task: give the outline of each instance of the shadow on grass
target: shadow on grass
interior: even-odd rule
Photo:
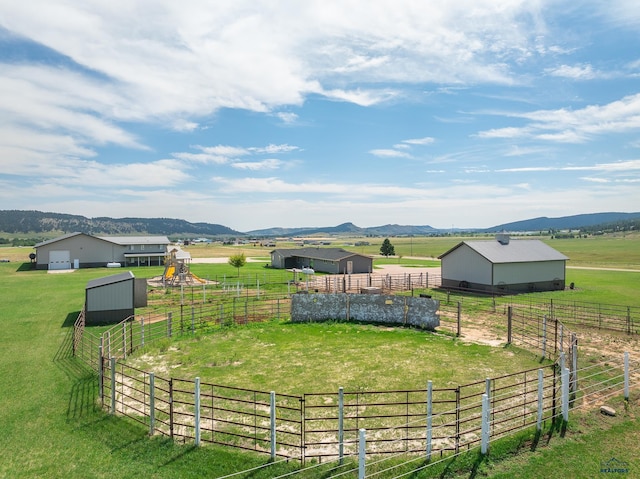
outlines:
[[[35,270],[35,264],[30,262],[24,262],[26,263],[21,263],[16,270],[16,272],[36,271]]]
[[[67,314],[66,318],[61,326],[63,328],[72,328],[80,313],[80,311],[75,311]]]
[[[479,452],[475,453],[467,453],[460,456],[454,457],[447,461],[442,469],[436,477],[438,477],[442,479],[455,476],[466,477],[472,479],[478,477],[481,465],[487,460],[487,456]],[[421,477],[419,472],[416,472],[409,477]]]
[[[73,342],[74,334],[73,325],[79,313],[79,311],[68,313],[61,327],[66,330],[64,336],[53,358],[53,362],[57,368],[61,370],[67,377],[71,383],[66,413],[67,419],[75,419],[95,412],[100,409],[97,404],[98,394],[98,378],[96,372],[92,370],[89,366],[73,354]]]

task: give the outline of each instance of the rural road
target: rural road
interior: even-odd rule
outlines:
[[[376,270],[382,270],[388,273],[412,272],[419,273],[424,271],[433,272],[439,272],[440,268],[438,267],[418,267],[389,264],[384,265],[379,265]],[[640,270],[633,269],[598,267],[576,266],[569,266],[568,264],[567,269],[593,270],[606,271],[635,272],[640,273]],[[192,258],[191,262],[192,264],[199,263],[227,263],[229,258],[223,257],[220,258]],[[269,262],[265,260],[247,257],[247,262]],[[423,258],[414,258],[417,259],[425,259]]]

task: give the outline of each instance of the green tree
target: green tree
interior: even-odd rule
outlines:
[[[386,257],[395,255],[395,251],[394,246],[393,246],[388,238],[386,238],[383,242],[380,248],[380,254],[386,256]]]
[[[243,267],[246,263],[246,259],[244,253],[239,253],[241,254],[236,254],[229,257],[228,264],[232,266],[237,268],[238,272],[238,278],[240,275],[239,271],[241,267]]]

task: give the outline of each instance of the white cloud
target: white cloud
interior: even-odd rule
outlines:
[[[483,139],[506,138],[526,138],[557,142],[576,143],[582,143],[597,135],[610,134],[618,134],[634,130],[640,130],[640,94],[634,94],[604,105],[590,105],[578,110],[563,109],[551,110],[540,110],[527,113],[502,113],[507,116],[529,120],[528,124],[523,127],[508,127],[481,131],[476,136]]]
[[[588,177],[581,177],[580,179],[584,181],[592,182],[597,183],[610,183],[610,180],[602,178]]]
[[[494,170],[497,172],[529,172],[552,171],[590,171],[613,172],[628,172],[638,170],[640,170],[640,160],[626,160],[628,161],[623,161],[607,163],[600,163],[592,165],[585,165],[577,166],[573,165],[559,166],[555,165],[551,166],[545,166],[523,167],[505,168]]]
[[[298,115],[294,113],[290,112],[278,112],[274,114],[278,118],[285,124],[290,125],[295,124],[298,120]]]
[[[176,152],[172,153],[173,158],[187,162],[204,164],[229,165],[241,169],[275,169],[283,163],[279,160],[275,159],[269,159],[253,162],[242,162],[238,159],[250,156],[281,154],[285,154],[290,152],[300,150],[296,146],[285,144],[270,144],[263,147],[241,147],[225,145],[208,146],[194,145],[192,148],[200,152],[195,153],[189,152]]]
[[[375,156],[383,158],[411,158],[411,155],[403,151],[399,151],[395,149],[373,149],[368,152]]]
[[[428,145],[434,143],[435,139],[432,137],[425,137],[423,138],[411,139],[403,140],[404,143],[411,145]]]
[[[248,151],[259,154],[264,153],[270,154],[283,153],[299,150],[300,149],[296,146],[286,144],[274,145],[276,144],[271,144],[264,147],[251,147],[247,149]]]
[[[191,132],[195,130],[199,127],[198,123],[181,119],[176,119],[172,125],[172,129],[179,132]]]
[[[595,78],[602,75],[600,73],[596,72],[590,64],[586,64],[582,65],[576,65],[574,66],[564,65],[551,69],[546,70],[549,75],[573,79],[576,80],[587,80]]]
[[[272,170],[280,168],[282,166],[283,162],[277,159],[267,159],[262,161],[250,162],[236,162],[232,164],[233,167],[239,169],[256,171],[261,170]]]

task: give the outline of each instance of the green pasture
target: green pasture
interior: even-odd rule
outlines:
[[[159,437],[149,438],[145,427],[107,414],[97,406],[97,378],[70,354],[71,325],[82,306],[87,281],[115,273],[106,269],[86,269],[63,275],[30,270],[28,263],[29,248],[1,248],[0,257],[11,261],[0,263],[0,297],[2,301],[0,356],[0,478],[140,478],[213,478],[266,463],[266,457],[208,446],[200,448],[176,444]],[[479,461],[474,451],[467,457],[445,463],[435,477],[605,477],[593,468],[612,457],[631,463],[632,472],[625,477],[640,477],[637,407],[638,396],[635,392],[628,408],[620,404],[621,415],[609,421],[593,413],[573,414],[564,438],[559,432],[547,431],[533,454],[531,434],[493,443],[491,456]],[[328,336],[363,337],[377,347],[359,351],[347,340],[336,351],[353,361],[384,355],[376,354],[387,340],[399,336],[412,354],[428,354],[423,360],[427,364],[431,340],[443,345],[443,355],[432,361],[442,362],[459,350],[469,356],[469,368],[478,368],[489,358],[500,369],[503,353],[513,352],[515,361],[528,361],[527,354],[510,349],[496,351],[476,345],[467,346],[451,338],[441,339],[416,331],[336,324],[312,326],[278,323],[230,331],[225,335],[176,342],[186,355],[184,375],[204,374],[204,367],[193,359],[214,344],[221,352],[212,353],[210,370],[223,381],[233,381],[234,367],[222,367],[233,352],[232,333],[249,342],[256,337],[269,344],[281,342],[278,364],[288,357],[291,369],[277,374],[295,376],[305,362],[322,351],[316,347]],[[628,235],[624,237],[547,240],[550,244],[571,258],[569,265],[640,269],[640,237]],[[576,290],[554,293],[560,297],[587,301],[640,306],[640,273],[568,269],[567,282],[575,282]],[[427,378],[435,382],[459,380],[428,374],[418,365],[408,365],[410,354],[393,362],[372,362],[371,366],[379,375],[392,368],[390,384],[410,383],[408,387],[422,387]],[[419,247],[418,238],[391,239],[402,258],[390,258],[384,261],[407,261],[406,256],[437,256],[462,238],[432,238]],[[343,367],[337,359],[331,373],[320,379],[317,370],[314,379],[327,388],[375,385],[372,373],[349,381],[338,380]],[[237,279],[236,269],[224,264],[194,264],[191,269],[200,277],[219,275]],[[259,386],[271,384],[270,373],[259,374],[258,367],[247,359],[237,368],[247,368],[237,379]],[[296,464],[283,464],[250,476],[258,479],[289,472]],[[264,275],[264,263],[248,263],[239,274]],[[132,269],[137,277],[158,276],[163,267]],[[227,257],[233,249],[212,246],[207,254]],[[393,375],[410,366],[417,368],[396,379]],[[297,391],[297,381],[289,379],[288,391]],[[173,361],[158,350],[158,360]],[[354,370],[364,368],[364,362],[358,362]],[[306,473],[297,477],[318,477]],[[429,476],[415,473],[415,479]],[[413,255],[403,251],[413,247]],[[267,257],[263,250],[258,256]]]
[[[287,394],[298,394],[337,391],[340,386],[347,391],[377,391],[407,389],[424,389],[428,380],[432,380],[435,388],[445,388],[473,382],[480,378],[500,376],[504,374],[539,367],[540,362],[533,354],[514,348],[499,348],[462,342],[453,338],[413,329],[383,327],[345,323],[299,324],[271,322],[229,329],[218,334],[180,341],[167,348],[165,344],[147,346],[143,354],[127,362],[142,370],[171,370],[174,377],[189,379],[199,377],[205,382]]]

